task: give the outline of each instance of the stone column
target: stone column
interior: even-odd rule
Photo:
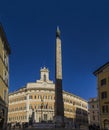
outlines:
[[[62,85],[62,61],[61,46],[60,31],[58,27],[57,26],[56,37],[56,50],[55,65],[55,121],[57,125],[58,126],[63,127],[64,123],[64,107],[63,100]]]

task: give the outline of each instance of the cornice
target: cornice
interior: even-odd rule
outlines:
[[[55,91],[55,87],[53,88],[46,88],[42,87],[39,87],[35,88],[26,88],[22,90],[19,90],[9,94],[9,96],[20,93],[25,92],[31,91],[34,90],[34,91],[37,90],[42,90]],[[88,101],[78,96],[73,94],[74,93],[70,93],[68,92],[63,90],[63,94],[66,94],[74,97],[79,99],[80,100],[87,102],[88,102]]]
[[[15,91],[9,94],[9,96],[12,95],[19,93],[26,92],[34,90],[46,90],[50,91],[48,90],[52,91],[50,90],[54,91],[54,88],[46,88],[42,87],[38,87],[36,88],[26,88],[22,90]]]
[[[93,72],[93,73],[95,76],[99,73],[103,71],[108,65],[109,67],[109,62],[106,63]]]
[[[10,47],[8,41],[6,37],[6,35],[3,28],[2,24],[0,22],[0,35],[2,39],[3,42],[4,40],[4,46],[8,53],[9,55],[11,52]]]

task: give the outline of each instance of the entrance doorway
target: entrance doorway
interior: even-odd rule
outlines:
[[[109,120],[105,119],[104,122],[104,128],[108,128],[109,130]]]

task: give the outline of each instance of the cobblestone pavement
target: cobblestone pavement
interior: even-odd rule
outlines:
[[[6,130],[88,130],[88,128],[80,129],[67,128],[13,128],[9,129],[9,128]]]

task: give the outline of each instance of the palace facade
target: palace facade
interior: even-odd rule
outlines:
[[[89,123],[90,125],[94,125],[99,126],[100,125],[99,122],[99,111],[98,98],[96,97],[94,98],[90,98],[88,102],[89,108]]]
[[[98,98],[99,107],[100,117],[100,128],[103,129],[109,129],[109,62],[106,63],[95,71],[94,74],[97,78],[97,82]]]
[[[49,78],[49,70],[45,67],[40,69],[40,80],[38,80],[34,83],[27,83],[27,85],[18,90],[14,92],[9,94],[9,106],[8,119],[8,123],[10,123],[21,122],[19,123],[28,122],[31,118],[35,121],[33,122],[49,121],[53,121],[54,116],[55,100],[55,84]],[[88,125],[88,105],[87,101],[78,96],[75,95],[71,93],[67,92],[63,90],[64,109],[64,113],[65,119],[66,121],[70,120],[73,124],[78,125]]]
[[[10,49],[5,33],[1,24],[0,25],[0,129],[4,128],[6,123],[7,123],[8,106],[8,95],[9,79],[9,59]]]

